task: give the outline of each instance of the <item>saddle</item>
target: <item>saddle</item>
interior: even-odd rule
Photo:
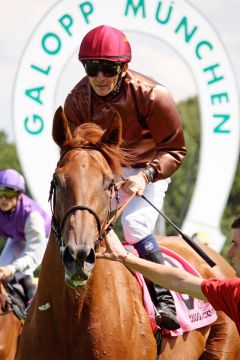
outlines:
[[[213,308],[212,305],[207,302],[197,299],[185,294],[182,294],[171,291],[175,304],[177,316],[181,326],[178,330],[172,330],[162,329],[162,335],[178,336],[183,334],[211,324],[217,320],[216,312]],[[201,277],[197,270],[185,259],[173,251],[167,248],[161,246],[161,250],[163,254],[165,265],[180,268],[190,273],[195,276]],[[143,295],[143,303],[150,320],[151,325],[154,335],[158,332],[159,328],[155,321],[156,311],[144,279],[142,274],[136,272],[135,275],[142,289]],[[136,249],[125,242],[122,244],[130,251],[136,255]]]
[[[21,320],[25,320],[26,316],[27,300],[24,293],[23,289],[19,283],[11,281],[7,283],[5,280],[4,285],[7,294],[2,294],[3,297],[5,295],[6,299],[5,308],[7,307],[8,311],[12,310],[17,317]],[[4,310],[4,308],[1,309]]]

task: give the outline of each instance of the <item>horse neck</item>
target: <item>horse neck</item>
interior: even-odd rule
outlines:
[[[38,301],[42,303],[49,299],[53,303],[57,303],[62,306],[66,307],[76,307],[77,312],[81,312],[82,306],[89,308],[101,309],[107,312],[112,302],[124,301],[129,302],[137,301],[137,295],[139,295],[139,301],[142,307],[142,296],[141,289],[136,279],[130,271],[125,268],[122,264],[115,262],[111,262],[107,260],[97,260],[91,276],[85,286],[77,290],[72,289],[65,285],[64,276],[64,267],[59,254],[59,250],[53,235],[51,235],[47,247],[42,264],[41,269],[38,286]],[[133,293],[136,300],[132,299]]]
[[[131,318],[133,322],[143,318],[146,314],[142,300],[142,291],[138,282],[133,274],[121,264],[116,262],[111,262],[107,260],[97,260],[96,264],[91,277],[88,282],[85,288],[86,294],[81,307],[84,308],[82,322],[91,323],[94,318],[99,316],[107,321],[108,325],[113,322],[119,321],[119,317],[125,320]]]

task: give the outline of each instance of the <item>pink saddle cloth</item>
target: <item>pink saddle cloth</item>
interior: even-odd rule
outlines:
[[[163,336],[164,335],[178,336],[183,334],[211,324],[217,320],[217,315],[212,305],[207,302],[191,297],[191,296],[171,291],[175,304],[177,317],[181,326],[179,329],[172,331],[173,330],[162,329]],[[176,253],[171,250],[164,247],[161,247],[164,259],[165,265],[180,268],[196,276],[201,277],[197,270],[186,260]],[[141,286],[143,293],[143,303],[150,320],[151,326],[154,333],[159,329],[155,321],[155,309],[142,274],[135,272],[135,275]],[[137,253],[134,247],[124,242],[123,244],[128,250],[135,254]]]

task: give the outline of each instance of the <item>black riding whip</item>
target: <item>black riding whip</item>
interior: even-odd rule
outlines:
[[[214,267],[216,264],[198,245],[187,235],[182,232],[167,216],[158,209],[143,195],[140,196],[151,205],[160,215],[164,217],[164,219],[174,227],[174,228],[191,247],[199,254],[210,267]]]

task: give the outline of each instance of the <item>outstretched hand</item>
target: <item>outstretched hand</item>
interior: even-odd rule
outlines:
[[[111,230],[105,239],[106,244],[106,248],[104,252],[100,252],[95,255],[99,259],[106,259],[114,261],[124,262],[124,260],[128,253],[126,249],[123,246],[116,233],[112,230]]]

